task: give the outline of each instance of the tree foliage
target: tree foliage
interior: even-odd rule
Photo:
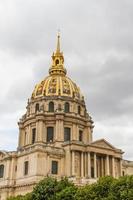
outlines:
[[[103,177],[99,179],[96,183],[89,185],[90,184],[80,187],[76,186],[66,178],[64,178],[59,181],[58,182],[55,178],[51,178],[49,177],[44,179],[37,184],[33,190],[33,192],[24,196],[11,197],[7,199],[10,200],[133,200],[133,176],[127,176],[121,177],[117,179],[107,176],[108,177]]]

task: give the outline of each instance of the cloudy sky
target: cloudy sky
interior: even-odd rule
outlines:
[[[57,30],[61,29],[61,45],[65,58],[65,65],[68,72],[68,76],[80,86],[81,90],[85,97],[88,110],[92,117],[95,123],[94,134],[94,139],[104,138],[117,147],[125,150],[124,159],[133,159],[133,67],[133,0],[55,0],[0,0],[0,149],[15,150],[17,145],[18,135],[18,128],[17,123],[19,119],[25,112],[25,108],[27,103],[27,99],[31,96],[34,86],[48,74],[48,70],[51,62],[51,57],[52,53],[55,49]]]

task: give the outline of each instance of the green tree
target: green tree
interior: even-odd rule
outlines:
[[[8,200],[32,200],[31,195],[31,193],[27,193],[27,194],[23,196],[21,195],[19,195],[15,197],[10,197],[6,199]]]
[[[35,200],[52,200],[52,199],[54,200],[55,199],[55,195],[57,190],[57,184],[58,184],[56,179],[54,178],[53,178],[50,177],[46,178],[42,180],[37,184],[33,190],[32,195],[32,199]]]
[[[111,199],[112,200],[133,200],[133,176],[122,176],[124,177],[120,177],[120,178],[115,180],[112,185],[111,188],[110,196],[109,200]]]
[[[60,182],[59,180],[57,187],[56,200],[73,200],[75,199],[75,195],[77,190],[77,188],[72,182],[68,181],[68,180],[67,178],[63,178],[63,180],[62,178]]]
[[[75,197],[76,200],[108,200],[110,193],[111,186],[114,181],[115,180],[111,177],[107,176],[108,177],[103,177],[98,180],[98,182],[90,185],[86,185],[78,189],[78,190]]]

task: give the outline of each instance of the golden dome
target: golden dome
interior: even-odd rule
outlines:
[[[52,58],[52,64],[49,70],[49,76],[45,78],[45,79],[35,86],[35,88],[32,94],[32,98],[35,99],[41,97],[57,96],[70,97],[76,99],[83,100],[83,96],[82,96],[79,88],[71,79],[66,76],[67,71],[66,70],[64,67],[64,57],[62,52],[60,52],[60,35],[58,35],[57,44],[57,48],[55,53],[53,53]]]

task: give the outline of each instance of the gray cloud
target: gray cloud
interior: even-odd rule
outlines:
[[[89,0],[85,2],[78,0],[67,1],[63,0],[45,0],[29,0],[25,1],[21,0],[14,0],[13,2],[6,0],[0,2],[0,88],[1,92],[0,105],[0,135],[3,139],[0,143],[0,147],[7,148],[17,146],[17,138],[18,129],[16,124],[18,120],[25,111],[27,100],[30,97],[36,83],[40,82],[47,75],[50,64],[52,52],[55,48],[56,40],[56,32],[59,27],[61,30],[61,44],[65,57],[65,62],[68,74],[80,87],[85,96],[87,107],[95,122],[94,139],[105,137],[114,145],[124,149],[126,158],[133,159],[131,149],[132,133],[133,127],[132,123],[133,109],[133,94],[132,90],[133,80],[132,76],[133,72],[133,29],[132,25],[133,13],[133,0]],[[8,129],[6,124],[9,124]],[[9,146],[6,145],[8,142]]]

